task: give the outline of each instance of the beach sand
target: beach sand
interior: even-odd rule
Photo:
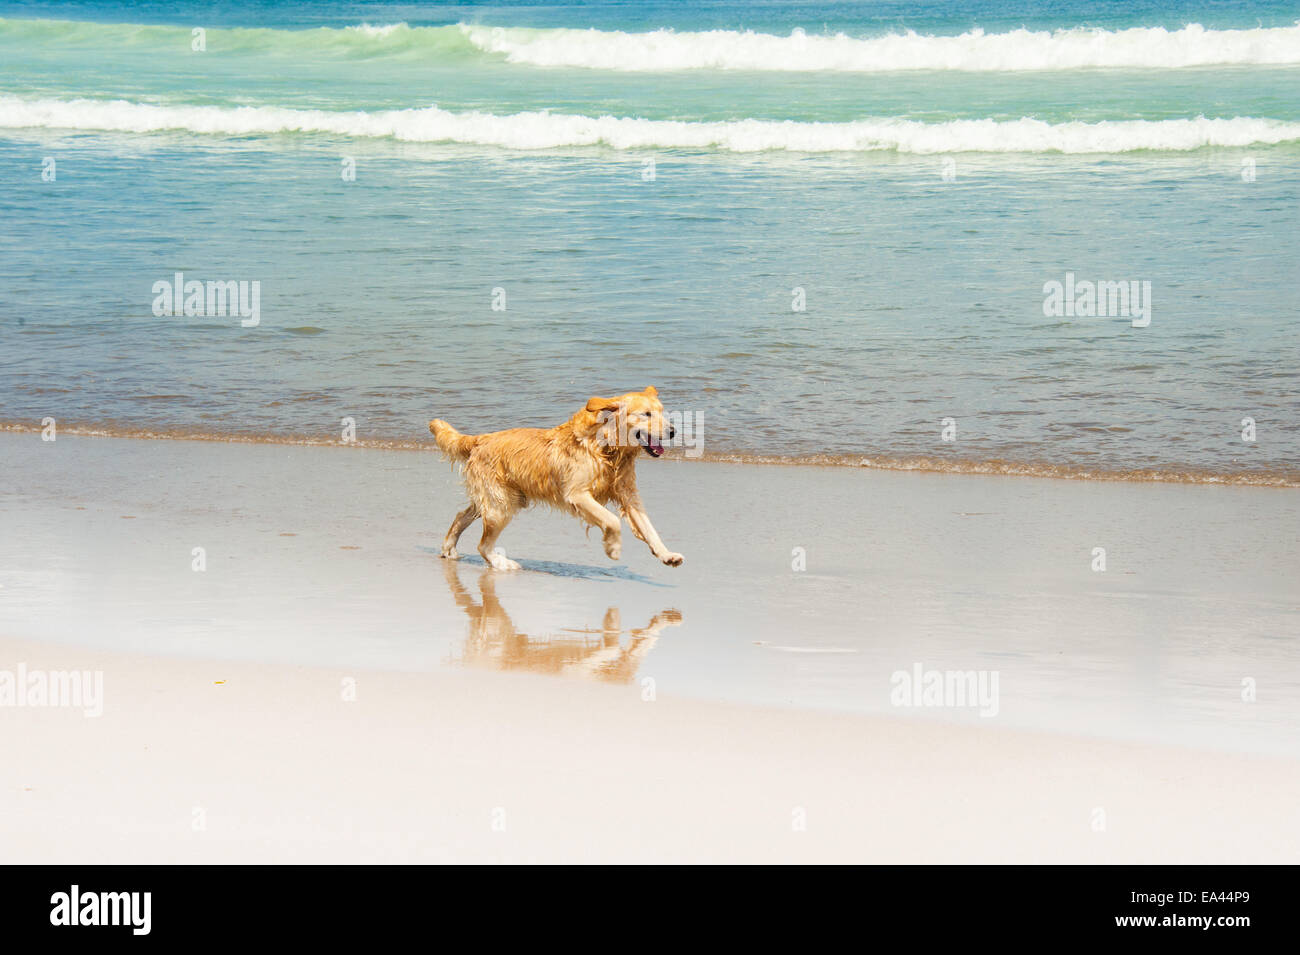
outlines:
[[[1065,862],[1175,863],[1296,861],[1300,843],[1294,808],[1300,797],[1300,767],[1294,760],[1199,753],[1185,749],[890,719],[661,698],[652,703],[610,687],[512,674],[444,671],[414,674],[142,657],[3,641],[0,653],[35,666],[103,669],[108,703],[99,719],[68,710],[15,709],[5,713],[7,751],[0,797],[5,860],[31,863],[692,861]],[[342,701],[343,680],[355,680],[355,702]]]
[[[508,575],[437,558],[437,545],[459,502],[456,474],[433,454],[332,448],[0,434],[8,481],[0,493],[0,669],[103,671],[103,715],[68,708],[0,707],[11,758],[0,772],[5,855],[9,861],[953,861],[1224,862],[1295,861],[1300,854],[1299,661],[1296,651],[1297,506],[1293,491],[644,461],[638,471],[649,511],[669,546],[687,555],[682,569],[659,566],[629,534],[617,565],[568,517],[540,511],[519,518],[501,544],[526,570]],[[997,711],[892,706],[892,676],[917,666],[998,674]],[[1093,571],[1094,547],[1106,548],[1106,571]]]

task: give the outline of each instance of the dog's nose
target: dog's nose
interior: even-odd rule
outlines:
[[[670,439],[674,438],[676,433],[675,427],[669,425],[667,432],[667,437]]]

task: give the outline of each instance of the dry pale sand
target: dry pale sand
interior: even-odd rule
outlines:
[[[7,756],[0,771],[0,840],[6,862],[389,862],[678,861],[1097,862],[1174,863],[1294,861],[1300,856],[1300,765],[1291,760],[922,722],[670,699],[646,701],[612,687],[519,674],[444,671],[414,674],[151,658],[3,640],[0,657],[36,667],[101,669],[105,678],[105,712],[97,719],[69,709],[14,708],[3,712]],[[355,701],[342,699],[347,680],[355,687]]]

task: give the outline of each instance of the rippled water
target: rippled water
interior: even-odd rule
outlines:
[[[657,385],[670,408],[696,417],[706,455],[1096,475],[1162,475],[1270,483],[1300,482],[1296,225],[1300,204],[1300,135],[1261,133],[1300,124],[1300,40],[1293,61],[1284,7],[1262,3],[1248,16],[1181,7],[1137,7],[1088,20],[1060,5],[1032,6],[1017,24],[977,5],[916,13],[921,34],[1100,28],[1117,51],[1130,48],[1134,26],[1269,31],[1273,61],[1213,67],[916,72],[811,71],[788,42],[770,72],[669,63],[614,70],[592,52],[656,27],[734,31],[719,48],[748,56],[741,29],[822,31],[809,4],[763,7],[760,23],[732,4],[634,13],[617,6],[438,11],[436,23],[394,5],[234,6],[214,23],[205,54],[187,49],[193,12],[136,14],[159,28],[108,26],[130,16],[111,7],[77,6],[79,24],[31,25],[31,16],[75,16],[30,4],[0,4],[0,369],[0,422],[31,427],[52,416],[67,428],[333,441],[349,417],[363,442],[423,442],[435,414],[470,432],[559,422],[591,395]],[[235,316],[155,317],[153,285],[180,272],[188,279],[260,281],[260,325],[246,329]],[[1044,315],[1044,283],[1082,279],[1151,282],[1151,322]],[[457,21],[515,28],[510,42],[563,60],[545,67],[472,45]],[[878,43],[897,4],[857,17],[830,3],[825,34]],[[1241,146],[1197,146],[1205,129],[1173,125],[1200,118],[1231,123]],[[576,27],[602,30],[596,41],[542,32]],[[306,110],[324,111],[329,122],[294,133]],[[366,19],[408,31],[345,31]],[[657,125],[586,127],[602,117]],[[382,110],[430,110],[442,111],[382,119]],[[1082,154],[1053,151],[1052,143],[1082,143]],[[356,181],[343,181],[343,159],[355,161]]]

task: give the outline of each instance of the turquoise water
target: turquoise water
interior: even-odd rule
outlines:
[[[1300,483],[1296,230],[1300,199],[1300,9],[1294,4],[905,3],[285,4],[0,4],[0,422],[137,433],[332,441],[350,416],[362,441],[397,445],[427,441],[427,418],[446,417],[467,432],[560,421],[589,395],[657,385],[670,406],[699,420],[705,454],[903,466]],[[185,278],[261,283],[257,326],[230,315],[156,316],[154,283]],[[1150,325],[1136,328],[1128,315],[1044,315],[1044,285],[1078,280],[1150,282]]]

